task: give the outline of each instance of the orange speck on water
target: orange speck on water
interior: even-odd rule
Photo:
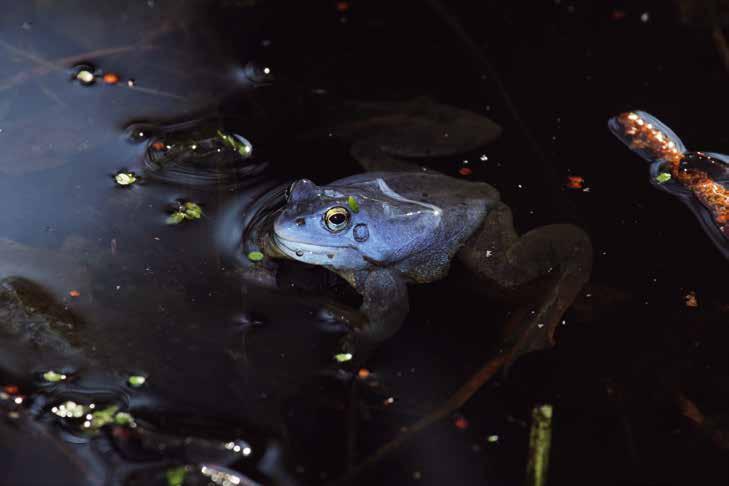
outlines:
[[[110,85],[117,84],[120,80],[120,79],[118,75],[114,73],[106,73],[103,77],[103,81],[108,84],[112,84]]]
[[[15,385],[7,385],[3,387],[4,392],[10,395],[14,395],[19,393],[19,388]]]
[[[339,1],[341,2],[337,2],[336,7],[337,11],[340,12],[346,12],[349,10],[350,6],[349,2],[343,1]]]
[[[696,292],[692,291],[691,291],[684,297],[685,299],[685,305],[688,307],[698,307],[698,302]]]
[[[81,293],[77,290],[73,290],[69,291],[69,296],[76,298],[76,297],[80,297]]]
[[[583,187],[584,183],[584,178],[580,176],[568,176],[567,187],[573,189],[580,189]]]
[[[472,169],[471,169],[468,167],[463,167],[458,171],[460,175],[464,176],[468,176],[472,174]]]
[[[152,148],[156,150],[163,150],[165,147],[164,143],[157,141],[152,144]]]
[[[463,430],[467,429],[469,425],[469,423],[467,419],[463,417],[459,417],[455,420],[454,424],[458,429]]]
[[[365,368],[361,368],[358,372],[358,377],[361,379],[365,379],[369,377],[370,373],[370,371],[369,370]]]

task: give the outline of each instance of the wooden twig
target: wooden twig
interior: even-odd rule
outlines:
[[[375,465],[394,451],[412,439],[415,435],[459,409],[486,383],[493,377],[496,373],[510,358],[510,353],[502,353],[491,359],[481,368],[443,404],[417,422],[396,438],[382,446],[374,453],[353,469],[330,484],[348,484],[361,473]]]

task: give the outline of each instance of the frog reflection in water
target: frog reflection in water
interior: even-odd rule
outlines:
[[[286,258],[327,268],[346,280],[364,299],[359,313],[334,313],[350,325],[354,343],[377,343],[397,332],[409,310],[407,285],[432,282],[446,276],[454,256],[490,286],[507,290],[517,289],[548,275],[550,284],[527,317],[508,333],[505,341],[514,347],[512,359],[527,352],[552,346],[555,327],[589,277],[592,260],[591,244],[587,235],[578,227],[566,223],[541,227],[519,236],[514,229],[511,210],[500,199],[498,191],[486,183],[460,180],[432,171],[425,171],[393,156],[401,153],[412,154],[453,154],[473,148],[456,139],[444,144],[442,123],[428,122],[422,115],[416,124],[411,117],[402,117],[380,137],[368,131],[369,149],[358,143],[352,153],[365,168],[380,170],[356,175],[320,187],[305,178],[289,186],[284,206],[268,218],[250,248],[260,249],[268,258]],[[468,114],[473,122],[468,133],[484,129],[493,131],[493,123],[475,114]],[[399,126],[404,121],[418,129],[411,131]],[[400,145],[394,143],[396,135],[404,139]],[[378,143],[383,140],[389,141],[387,146]],[[379,119],[378,131],[384,129]],[[416,140],[406,138],[414,133]]]

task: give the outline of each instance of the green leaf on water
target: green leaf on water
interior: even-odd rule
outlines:
[[[246,140],[242,137],[234,135],[230,135],[225,133],[220,130],[217,130],[217,133],[224,143],[234,150],[238,152],[241,156],[246,158],[250,156],[252,152],[252,145]]]
[[[263,260],[264,259],[264,255],[262,252],[258,251],[251,251],[248,255],[248,259],[254,262],[258,262]]]
[[[66,379],[67,378],[65,374],[56,373],[55,371],[50,370],[46,372],[43,375],[44,380],[53,383],[62,381]]]
[[[655,177],[655,180],[659,183],[664,183],[670,180],[671,178],[671,174],[669,173],[664,172],[659,174]]]
[[[128,382],[130,386],[134,387],[138,387],[142,386],[146,382],[146,378],[143,376],[135,375],[128,377]]]
[[[358,203],[354,197],[353,196],[349,196],[347,201],[350,208],[354,213],[358,213],[360,211],[360,207]]]
[[[182,221],[186,219],[186,217],[185,213],[178,211],[173,213],[166,219],[166,224],[172,225],[181,223]]]
[[[168,469],[165,474],[168,486],[182,486],[184,482],[187,472],[186,466],[180,466],[172,469]]]
[[[127,186],[132,184],[136,182],[136,178],[134,174],[129,172],[121,172],[115,175],[115,180],[118,185],[123,186]]]
[[[114,421],[114,417],[118,410],[118,406],[113,405],[104,409],[98,410],[92,413],[92,416],[90,428],[93,430],[97,430],[104,426],[113,422]]]
[[[132,417],[129,413],[123,412],[119,412],[114,416],[114,420],[115,424],[124,426],[126,425],[130,425],[134,423],[134,421]]]
[[[334,358],[337,362],[342,363],[352,360],[353,356],[351,353],[339,353],[334,356]]]

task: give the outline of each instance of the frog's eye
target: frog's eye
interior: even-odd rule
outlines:
[[[350,213],[346,208],[339,206],[328,209],[326,213],[325,212],[324,221],[327,229],[333,232],[339,232],[347,227],[350,219]]]

